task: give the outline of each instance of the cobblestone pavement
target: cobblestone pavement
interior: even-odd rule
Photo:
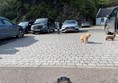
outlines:
[[[0,46],[0,57],[3,59],[0,59],[0,66],[22,66],[26,67],[27,66],[46,67],[77,67],[75,68],[84,67],[118,67],[118,40],[117,36],[114,42],[110,41],[105,41],[105,34],[102,27],[96,26],[98,27],[86,28],[81,28],[79,33],[65,33],[59,34],[55,33],[47,34],[39,34],[35,35],[29,34],[27,35],[23,38],[15,39],[15,38],[7,40],[2,40]],[[89,43],[87,44],[80,43],[79,38],[80,34],[85,33],[89,31],[92,35],[89,40]]]

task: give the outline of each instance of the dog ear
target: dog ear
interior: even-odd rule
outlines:
[[[88,34],[89,38],[91,35],[89,32]]]
[[[88,34],[87,32],[86,36],[90,36],[89,32]]]

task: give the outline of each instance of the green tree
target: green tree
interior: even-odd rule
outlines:
[[[73,7],[81,13],[85,14],[85,17],[87,13],[88,14],[94,17],[95,17],[97,9],[94,2],[91,0],[71,0],[70,3],[72,7]]]
[[[0,1],[1,2],[0,5],[0,15],[6,17],[10,19],[14,19],[17,15],[15,12],[17,11],[18,6],[19,2],[18,4],[17,0],[3,0],[5,1]]]
[[[118,4],[117,4],[118,0],[0,0],[0,16],[3,16],[10,19],[11,20],[13,20],[17,22],[20,21],[34,19],[41,17],[47,17],[55,19],[63,19],[61,20],[65,19],[70,18],[70,19],[76,17],[74,18],[78,18],[78,16],[82,14],[83,16],[84,14],[84,17],[88,18],[88,16],[94,18],[95,18],[97,12],[100,7],[105,7],[115,5],[118,5]]]

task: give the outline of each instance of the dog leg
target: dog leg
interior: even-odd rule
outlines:
[[[84,42],[86,44],[89,42],[85,39]]]
[[[108,40],[108,38],[104,39],[107,40]]]
[[[85,41],[85,43],[88,43],[88,38],[86,38]]]
[[[115,44],[113,40],[112,41],[113,46]]]
[[[83,43],[85,41],[82,39],[80,39],[80,42]]]
[[[115,44],[114,42],[114,38],[112,38],[112,43]]]

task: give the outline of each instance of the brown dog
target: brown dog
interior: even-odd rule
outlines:
[[[108,35],[106,36],[106,40],[112,40],[113,41],[115,39],[116,35],[114,32],[112,35]]]
[[[90,33],[85,33],[87,34],[82,34],[80,37],[80,41],[83,43],[87,43],[89,38],[91,35]]]

